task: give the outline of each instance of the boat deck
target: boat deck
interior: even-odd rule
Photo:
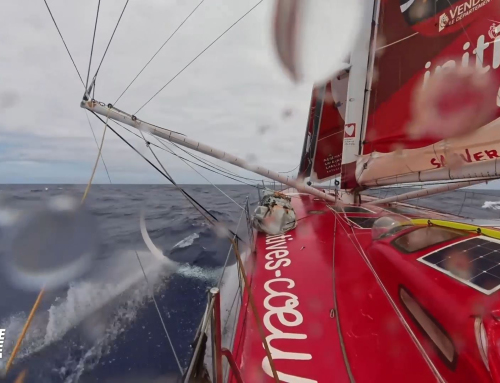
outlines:
[[[251,288],[263,328],[280,380],[284,382],[417,382],[436,381],[435,373],[405,326],[405,320],[384,291],[371,270],[364,251],[372,243],[371,230],[358,227],[321,201],[307,195],[295,194],[292,199],[298,222],[296,228],[284,235],[270,236],[259,233],[256,239],[256,254],[250,261]],[[233,350],[245,382],[274,382],[272,374],[253,313],[246,294],[237,329]],[[375,214],[350,214],[350,216],[371,217]]]

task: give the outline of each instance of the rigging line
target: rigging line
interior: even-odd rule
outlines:
[[[298,165],[293,169],[289,171],[287,171],[277,172],[281,174],[290,173],[296,170],[300,165],[300,164]]]
[[[42,288],[39,293],[27,319],[25,323],[21,333],[18,338],[13,350],[8,360],[4,370],[1,377],[6,377],[7,374],[18,352],[28,330],[30,326],[36,312],[37,311],[45,292],[45,288]]]
[[[376,48],[376,51],[378,51],[382,49],[384,49],[391,46],[408,39],[415,36],[419,34],[419,32],[415,32],[415,33],[408,36],[404,38],[398,40],[389,44],[385,45],[381,47]]]
[[[170,40],[176,33],[198,8],[204,1],[205,0],[201,0],[201,1],[193,10],[182,22],[175,30],[167,39],[150,59],[144,66],[140,71],[134,78],[120,95],[114,103],[115,105],[130,87],[142,73],[146,68],[153,60],[156,56]]]
[[[173,142],[166,140],[173,145],[190,156],[210,167],[216,168],[216,170],[226,173],[235,177],[252,181],[256,181],[260,182],[263,179],[255,179],[247,177],[241,176],[227,169],[208,160],[195,155]],[[139,135],[133,133],[127,128],[115,120],[114,122],[131,133],[139,137]],[[113,105],[113,109],[117,110],[118,112],[127,114],[114,106]],[[184,134],[170,130],[169,131],[185,136]],[[153,125],[159,129],[164,129],[158,126]],[[155,146],[163,150],[163,148],[153,144]],[[192,161],[186,160],[188,161],[193,163]]]
[[[92,126],[90,120],[86,111],[85,111],[86,112],[85,114],[90,128],[96,144],[96,145],[99,150],[99,145],[97,140]],[[109,172],[104,160],[102,153],[101,152],[100,156],[109,180],[110,184],[112,184],[112,183]]]
[[[180,372],[181,376],[182,376],[184,372],[182,366],[175,350],[174,346],[170,337],[166,326],[160,310],[151,287],[143,266],[139,256],[137,250],[135,250],[135,254],[142,270],[148,289],[150,292],[161,322],[172,351]]]
[[[59,28],[52,13],[48,4],[46,0],[44,0],[44,2],[55,26],[61,39],[66,50],[72,63],[83,86],[85,87],[83,80],[74,60],[65,41]],[[86,115],[93,136],[96,143],[97,148],[99,148],[99,146],[94,132],[87,114]],[[101,154],[101,158],[111,184],[111,181],[107,167],[104,161],[104,159]],[[95,86],[94,89],[95,91]]]
[[[107,114],[102,138],[101,143],[99,147],[98,154],[93,168],[92,173],[84,193],[82,200],[82,205],[85,200],[91,187],[94,176],[99,162],[99,158],[101,157],[103,144],[104,144],[105,135],[107,130],[108,122],[108,116]],[[109,108],[108,111],[109,113]]]
[[[178,158],[180,159],[188,166],[202,177],[220,192],[230,200],[241,209],[244,210],[242,206],[224,192],[207,178],[194,168],[188,163],[179,157]],[[169,150],[171,149],[167,148],[166,144],[161,141],[155,136],[151,134],[154,137],[161,143]],[[175,154],[172,150],[171,153],[175,155]]]
[[[62,41],[69,56],[77,73],[82,84],[85,88],[85,85],[79,71],[73,58],[69,50],[60,30],[57,24],[48,4],[46,0],[44,0],[45,4],[50,15]]]
[[[244,18],[259,5],[265,0],[261,0],[256,4],[237,20],[228,28],[211,43],[196,56],[185,66],[173,77],[160,89],[144,104],[134,113],[135,115],[140,111],[153,99],[167,86],[174,80],[186,69],[223,36]]]
[[[220,171],[242,179],[246,179],[247,180],[260,182],[263,179],[255,179],[241,176],[213,162],[208,160],[209,159],[204,159],[199,156],[195,155],[189,151],[185,149],[173,142],[169,141],[169,142],[175,146],[180,150],[184,152],[190,156],[194,158],[208,166],[212,166],[216,168]]]
[[[467,192],[464,193],[464,198],[463,200],[460,208],[457,215],[460,216],[461,213],[464,206],[465,202],[467,198]]]
[[[149,144],[149,142],[145,140],[146,145],[149,149],[160,166],[163,170],[169,177],[170,181],[184,196],[200,214],[203,217],[211,224],[214,225],[214,222],[209,218],[216,219],[213,215],[209,213],[207,209],[205,208],[186,193],[184,189],[177,184],[165,168],[162,163],[156,155]],[[207,213],[210,217],[210,218],[205,214],[203,213]]]
[[[199,203],[192,197],[181,187],[176,183],[167,171],[161,162],[152,149],[149,142],[145,138],[141,130],[140,131],[142,136],[147,147],[148,147],[160,166],[164,171],[170,178],[170,180],[175,187],[179,190],[207,221],[215,227],[215,223],[211,220],[204,214],[202,212],[206,213],[213,219],[218,222],[218,220],[204,207]],[[235,233],[232,230],[228,229],[228,232],[234,235],[235,239],[236,238],[240,240],[242,239]],[[199,206],[201,210],[195,206],[195,204]]]
[[[208,160],[202,158],[191,153],[187,150],[185,149],[173,142],[166,140],[167,141],[178,148],[180,150],[208,166],[211,166],[216,168],[220,171],[242,179],[259,182],[263,180],[261,179],[255,179],[247,177],[241,176],[233,172]]]
[[[89,61],[87,77],[85,87],[85,89],[88,89],[88,84],[91,66],[92,59],[94,46],[96,33],[97,26],[99,13],[100,5],[101,0],[99,0],[97,9],[95,22],[93,36],[91,48],[90,57]]]
[[[341,329],[337,299],[337,294],[335,282],[335,253],[337,230],[337,225],[338,217],[335,213],[335,219],[334,228],[332,260],[332,273],[333,295],[333,299],[337,328],[341,349],[343,356],[344,362],[350,382],[352,383],[355,382],[354,376],[350,365]]]
[[[213,221],[210,220],[203,212],[208,212],[204,207],[202,212],[200,209],[196,207],[196,205],[187,197],[187,193],[185,193],[184,189],[177,185],[178,184],[174,181],[172,177],[165,168],[162,163],[156,155],[150,145],[149,141],[146,140],[142,132],[142,130],[139,130],[143,139],[146,144],[146,145],[153,155],[162,169],[170,178],[172,183],[188,200],[198,211],[210,224],[214,225]],[[197,205],[201,206],[200,204]],[[212,214],[211,217],[213,217]]]
[[[220,175],[251,187],[257,188],[256,186],[224,174],[217,171],[204,166],[185,158],[175,153],[171,153],[167,151],[167,152],[180,158],[197,166],[212,172],[216,174]],[[115,123],[130,133],[139,138],[142,139],[140,135],[137,134],[121,124],[116,121],[112,120]],[[164,148],[153,143],[150,144],[154,146],[161,150],[166,151]],[[236,177],[242,177],[237,175],[236,175]],[[209,165],[207,164],[207,166],[211,166]]]
[[[42,287],[33,306],[27,319],[23,327],[22,331],[17,340],[14,348],[8,360],[5,368],[3,372],[5,376],[8,372],[13,362],[16,357],[22,343],[30,326],[36,312],[45,293],[45,287]],[[101,152],[104,141],[106,130],[106,126],[105,128],[101,144],[94,168],[91,176],[88,182],[87,187],[80,203],[83,204],[86,198],[92,182]]]
[[[181,156],[176,153],[172,153],[167,151],[169,153],[180,158],[197,166],[212,172],[216,174],[220,175],[251,187],[257,188],[256,186],[240,180],[219,172],[220,171],[222,172],[222,170],[216,171],[219,169],[214,170],[199,164],[186,158]],[[115,121],[112,122],[114,122],[121,127],[137,137],[142,139],[140,136],[121,124]],[[153,143],[150,144],[154,146],[161,150],[166,151],[164,148]],[[235,177],[237,177],[245,179],[245,178],[241,176],[235,175]],[[207,166],[211,166],[210,164],[206,164]],[[183,149],[179,147],[179,149],[181,149],[182,150]],[[185,153],[189,154],[189,152]],[[202,160],[199,161],[203,162]]]
[[[129,2],[129,0],[127,0],[123,8],[119,18],[111,36],[99,65],[96,72],[94,76],[94,78],[96,78],[102,64],[107,53],[114,36],[119,24],[121,20],[125,10]]]
[[[124,138],[114,129],[106,123],[107,127],[139,155],[147,162],[164,177],[168,179],[172,184],[178,188],[181,192],[193,205],[195,204],[216,222],[219,222],[217,218],[195,199],[182,188],[178,186],[172,178],[168,175],[164,173],[155,165],[141,153],[131,144]],[[240,237],[231,230],[227,229],[230,234],[236,235],[237,239],[245,243]],[[103,119],[94,112],[90,112],[97,117],[101,122],[105,123]],[[209,222],[213,224],[205,215],[200,212],[204,218],[206,218]],[[152,152],[156,159],[158,160],[154,152]],[[196,210],[200,211],[199,209]]]
[[[155,165],[141,153],[131,144],[124,138],[114,129],[109,125],[106,126],[110,129],[123,141],[138,154],[156,170],[164,177],[168,180],[173,184],[175,183],[169,176],[164,173]],[[192,197],[188,193],[182,189],[183,195],[188,196],[187,199],[191,200],[201,208],[212,218],[216,221],[218,221],[216,217],[207,210]],[[91,113],[96,116],[100,121],[104,123],[104,120],[99,116],[93,112]]]
[[[178,149],[208,166],[210,166],[214,168],[223,173],[229,174],[229,175],[243,179],[252,181],[256,181],[259,182],[263,180],[259,179],[254,179],[246,177],[241,176],[215,164],[207,160],[202,159],[202,158],[191,153],[180,146],[174,142],[166,140],[167,142],[173,145]]]

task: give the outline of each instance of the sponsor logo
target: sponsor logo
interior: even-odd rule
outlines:
[[[4,329],[0,329],[0,360],[3,356],[2,354],[3,348],[3,347],[5,335],[6,330]]]
[[[292,293],[295,283],[291,278],[282,277],[282,272],[291,264],[291,260],[288,256],[287,242],[294,239],[291,234],[282,234],[278,235],[266,235],[266,253],[265,259],[269,261],[265,264],[265,269],[273,273],[275,277],[264,283],[264,289],[268,294],[264,300],[265,311],[262,323],[271,334],[265,337],[274,360],[284,360],[307,361],[312,359],[312,355],[307,353],[280,350],[273,345],[275,341],[284,340],[302,340],[307,339],[307,335],[296,332],[292,329],[303,323],[303,316],[298,309],[299,301],[298,296]],[[289,382],[318,383],[314,380],[297,376],[278,371],[280,381]],[[268,376],[273,377],[268,357],[264,356],[262,363],[262,369]],[[279,323],[279,328],[275,327]]]
[[[493,23],[490,27],[488,32],[488,36],[493,40],[495,40],[500,34],[500,23]]]
[[[344,134],[344,138],[355,138],[356,134],[356,124],[354,123],[350,123],[352,124],[347,124],[345,125]]]
[[[460,153],[459,155],[463,163],[477,162],[496,158],[500,157],[497,151],[493,149],[489,150],[480,151],[471,153],[469,149],[465,149],[465,153]],[[447,163],[444,155],[440,155],[439,158],[432,158],[429,162],[436,168],[440,168],[446,166]]]
[[[486,35],[479,35],[475,44],[468,41],[462,46],[463,54],[461,59],[451,59],[440,65],[436,65],[431,61],[427,61],[425,65],[425,72],[423,76],[422,86],[426,86],[428,80],[443,68],[453,68],[457,66],[467,67],[472,66],[485,73],[491,70],[497,70],[500,66],[500,44],[488,42]],[[495,23],[495,28],[491,27],[488,33],[499,33],[498,38],[500,41],[500,24]],[[496,99],[496,103],[499,108],[500,106],[500,88]]]
[[[439,32],[447,27],[459,22],[481,8],[485,5],[491,2],[491,0],[469,0],[464,2],[457,6],[451,8],[451,9],[440,15],[439,20],[438,28]]]
[[[439,17],[439,32],[441,32],[448,24],[450,20],[447,15],[448,14],[444,13]]]
[[[325,168],[327,174],[340,172],[341,167],[342,155],[341,153],[335,155],[329,154],[327,157],[323,158],[323,161]]]

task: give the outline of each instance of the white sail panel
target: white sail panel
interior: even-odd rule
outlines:
[[[500,118],[499,118],[469,135],[460,138],[443,140],[423,148],[402,150],[389,153],[379,153],[375,152],[358,158],[356,173],[357,182],[361,185],[373,185],[378,183],[377,181],[400,175],[405,175],[434,169],[459,167],[466,164],[500,158]]]

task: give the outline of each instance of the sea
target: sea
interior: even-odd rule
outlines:
[[[223,272],[236,268],[233,254],[228,260],[229,241],[221,236],[175,187],[167,185],[93,185],[85,202],[98,224],[100,248],[90,271],[68,284],[46,293],[6,380],[11,383],[23,370],[27,371],[25,382],[180,382],[179,364],[186,370],[193,350],[191,345],[207,304],[207,291],[218,284]],[[217,188],[211,185],[182,185],[183,189],[201,205],[226,228],[238,233],[242,241],[248,241],[247,221],[242,209],[248,199],[251,209],[255,208],[259,197],[257,188],[249,186],[222,185]],[[16,286],[5,273],[0,275],[0,329],[6,330],[0,367],[2,371],[39,292]],[[36,209],[55,196],[65,195],[81,199],[86,185],[0,185],[0,199],[4,205],[22,210]],[[155,246],[175,261],[163,262],[152,255],[146,246],[140,231],[139,219],[143,213],[149,235]],[[172,344],[168,340],[162,321],[165,325]],[[139,255],[145,273],[138,262]]]
[[[220,284],[224,287],[226,275],[235,270],[235,258],[228,255],[229,243],[174,186],[163,185],[93,185],[84,206],[95,216],[99,235],[99,250],[90,269],[81,276],[57,288],[47,291],[22,344],[18,356],[5,381],[13,382],[22,371],[26,371],[26,382],[83,382],[180,382],[180,368],[186,369],[193,351],[192,343],[207,303],[207,290]],[[248,240],[247,221],[242,209],[247,201],[252,211],[257,204],[259,196],[257,188],[244,185],[182,185],[183,189],[228,229],[238,233],[243,242]],[[471,218],[500,219],[500,190],[466,189],[409,201],[417,205]],[[0,277],[0,328],[7,331],[0,361],[0,371],[4,367],[39,292],[17,286],[5,272]],[[86,185],[0,185],[0,201],[5,206],[26,211],[37,208],[56,196],[82,197]],[[139,223],[142,213],[151,241],[166,257],[162,260],[153,255],[144,242]],[[382,188],[369,193],[381,198],[388,197],[410,190],[401,188]],[[4,257],[6,252],[0,252],[0,266]],[[222,320],[227,326],[227,317]]]

